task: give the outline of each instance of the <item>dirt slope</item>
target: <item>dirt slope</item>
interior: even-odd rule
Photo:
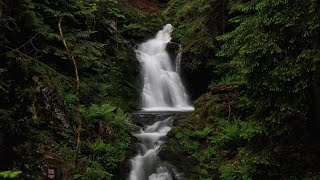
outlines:
[[[138,9],[148,14],[156,15],[160,14],[161,11],[164,6],[163,4],[159,4],[154,1],[156,0],[129,0],[129,4],[133,7]]]

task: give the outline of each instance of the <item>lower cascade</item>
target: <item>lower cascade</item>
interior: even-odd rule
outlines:
[[[164,142],[164,138],[171,129],[173,120],[173,117],[170,117],[162,121],[158,121],[152,125],[148,126],[136,133],[133,133],[134,136],[139,139],[140,143],[139,144],[139,154],[131,160],[132,162],[132,169],[128,180],[168,180],[179,179],[180,174],[176,170],[173,166],[165,162],[162,162],[158,155]]]

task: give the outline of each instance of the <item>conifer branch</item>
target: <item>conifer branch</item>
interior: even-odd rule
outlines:
[[[19,49],[23,47],[29,43],[30,41],[31,43],[33,39],[37,37],[36,36],[40,33],[39,32],[37,33],[27,41],[23,44],[17,48],[15,49]]]
[[[32,41],[35,37],[36,39],[36,36],[40,33],[37,33],[27,41],[21,45],[17,48],[12,48],[1,44],[1,46],[5,47],[6,48],[10,49],[10,51],[6,52],[5,52],[1,54],[0,55],[3,55],[11,53],[13,51],[17,51],[23,47],[25,47],[28,43],[32,43]],[[33,44],[31,45],[37,50],[33,45]]]
[[[78,68],[77,61],[76,61],[72,52],[68,45],[63,33],[61,23],[62,20],[60,20],[58,24],[59,31],[65,48],[67,52],[67,54],[71,59],[73,63],[75,71],[76,81],[76,87],[77,105],[77,117],[78,121],[77,134],[77,140],[76,149],[78,153],[80,150],[80,145],[81,141],[80,137],[81,133],[82,124],[80,110],[80,82]]]
[[[3,54],[0,54],[0,56],[5,54],[12,53],[18,53],[20,56],[33,61],[34,62],[44,67],[51,72],[57,75],[59,75],[63,78],[67,80],[73,79],[74,81],[75,79],[71,77],[68,77],[60,73],[48,65],[35,58],[30,56],[26,54],[21,52],[19,49],[20,48],[10,48],[12,47],[1,45],[4,47],[10,49],[10,51]]]

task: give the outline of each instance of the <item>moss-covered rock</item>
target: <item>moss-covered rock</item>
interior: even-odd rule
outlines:
[[[233,88],[233,90],[217,94],[207,93],[198,98],[195,102],[195,111],[185,120],[179,122],[168,135],[169,139],[160,155],[165,160],[169,160],[184,174],[187,179],[206,179],[219,178],[222,174],[220,170],[223,161],[228,163],[228,160],[237,161],[237,149],[228,149],[231,147],[241,144],[242,142],[236,139],[237,128],[234,128],[233,123],[236,123],[235,111],[242,109],[240,97],[243,92],[238,89],[240,88]],[[221,90],[226,86],[220,86]]]

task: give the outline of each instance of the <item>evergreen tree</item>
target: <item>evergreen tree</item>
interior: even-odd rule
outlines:
[[[71,1],[1,0],[0,5],[1,27],[0,40],[0,74],[0,93],[3,98],[0,104],[0,130],[3,137],[0,150],[1,159],[0,170],[6,170],[17,169],[23,172],[20,176],[27,179],[42,179],[47,169],[54,168],[57,177],[80,179],[110,179],[125,158],[130,141],[128,130],[130,123],[126,115],[120,108],[128,110],[135,107],[136,101],[137,88],[134,83],[138,77],[138,63],[135,59],[129,36],[126,40],[121,33],[125,25],[125,16],[131,16],[126,12],[127,6],[126,1],[109,0],[87,1],[69,0]],[[80,151],[76,151],[77,131],[81,134],[78,144]],[[81,115],[76,115],[77,110]]]
[[[318,171],[315,169],[305,169],[312,165],[316,161],[306,162],[305,168],[299,167],[299,165],[293,169],[289,169],[291,160],[294,152],[286,152],[288,148],[297,148],[301,144],[307,145],[310,140],[310,132],[308,128],[313,121],[310,117],[311,90],[318,78],[319,60],[319,21],[320,15],[319,11],[320,5],[319,1],[311,0],[305,1],[253,0],[233,7],[242,14],[230,20],[237,25],[236,29],[219,38],[225,42],[219,55],[232,58],[231,63],[237,68],[241,70],[245,77],[249,89],[248,92],[255,105],[256,112],[252,118],[257,122],[261,123],[265,127],[265,131],[263,137],[259,135],[256,140],[260,145],[261,149],[267,149],[275,164],[273,168],[278,176],[289,174],[295,176],[307,175],[308,171]],[[254,155],[260,148],[256,146],[250,150]],[[261,170],[261,177],[266,173]],[[270,176],[275,172],[269,171]]]

